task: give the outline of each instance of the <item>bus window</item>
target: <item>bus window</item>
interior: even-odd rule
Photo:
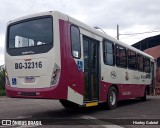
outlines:
[[[7,49],[6,49],[9,55],[16,56],[24,55],[45,53],[51,50],[53,46],[53,39],[54,41],[53,32],[53,20],[51,16],[41,16],[39,17],[34,17],[24,20],[20,20],[9,25],[7,29],[7,39],[6,43]]]
[[[146,73],[150,73],[150,59],[149,58],[145,58],[144,61],[144,70]]]
[[[140,71],[144,71],[144,57],[142,55],[138,54],[137,58],[138,64],[138,70]]]
[[[81,50],[80,41],[80,32],[78,27],[72,25],[71,28],[71,38],[72,52],[73,57],[78,58],[80,58],[81,54],[80,55]]]
[[[116,65],[119,67],[125,67],[123,68],[127,67],[127,63],[126,50],[124,47],[117,45],[116,46]]]
[[[129,50],[128,51],[128,67],[129,69],[133,69],[133,70],[137,69],[137,63],[136,56],[136,52]]]
[[[41,42],[41,45],[51,44],[53,41],[52,18],[48,17],[44,18],[38,18],[31,20],[29,20],[18,22],[17,23],[10,26],[9,25],[8,31],[9,29],[8,44],[9,49],[12,49],[17,48],[17,50],[21,49],[22,47],[25,48],[33,46],[35,47],[38,46],[38,43]]]
[[[104,63],[107,65],[114,65],[114,44],[113,43],[106,40],[103,42],[103,53]]]

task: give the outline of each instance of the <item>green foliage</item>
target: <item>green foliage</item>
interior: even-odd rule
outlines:
[[[0,66],[0,96],[5,96],[6,95],[5,90],[5,72],[4,65]]]
[[[0,90],[0,96],[5,96],[6,94],[5,90],[1,89]]]

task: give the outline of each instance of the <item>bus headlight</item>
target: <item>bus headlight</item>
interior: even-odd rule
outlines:
[[[7,85],[10,85],[10,82],[8,76],[7,71],[5,71],[5,81]]]
[[[60,76],[60,68],[59,67],[55,62],[52,75],[51,80],[51,86],[55,85],[58,81]]]

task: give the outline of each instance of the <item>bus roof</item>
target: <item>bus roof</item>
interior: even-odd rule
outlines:
[[[125,47],[138,53],[150,58],[150,59],[154,60],[155,59],[151,56],[131,46],[116,39],[112,37],[107,34],[95,29],[96,28],[90,27],[90,26],[83,23],[82,22],[75,19],[71,17],[66,14],[56,11],[50,11],[46,12],[43,12],[34,14],[21,17],[11,21],[9,21],[7,25],[12,24],[10,23],[16,22],[20,20],[28,19],[29,18],[41,16],[46,15],[51,15],[55,16],[60,19],[64,19],[63,20],[71,22],[73,24],[74,24],[79,27],[86,30],[87,31],[88,31],[103,38],[104,39],[106,39],[110,41]]]
[[[102,32],[98,30],[83,23],[69,16],[69,21],[74,24],[84,29],[97,35],[103,37],[101,38],[106,39],[110,41],[125,47],[138,53],[150,58],[151,59],[155,59],[150,55],[145,53],[135,48],[130,45],[127,44],[112,37],[107,34]]]

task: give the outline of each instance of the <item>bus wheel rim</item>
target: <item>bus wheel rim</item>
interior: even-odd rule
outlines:
[[[116,101],[116,95],[114,91],[111,91],[110,94],[110,98],[109,96],[110,102],[111,105],[115,105]]]

